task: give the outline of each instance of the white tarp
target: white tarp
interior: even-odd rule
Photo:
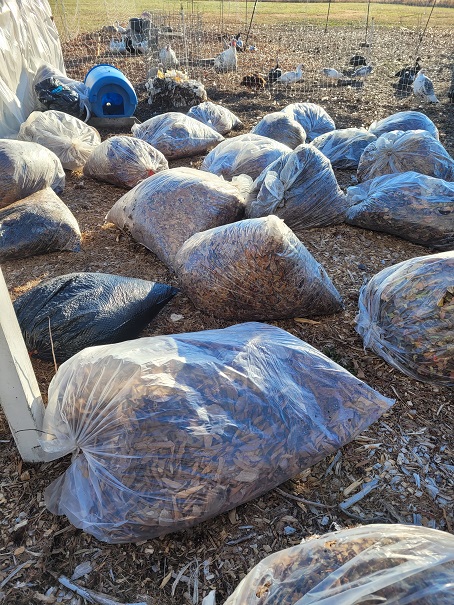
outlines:
[[[58,33],[52,18],[52,12],[47,0],[0,0],[0,138],[15,137],[21,124],[36,107],[33,86],[33,78],[39,66],[43,63],[47,63],[55,67],[65,74],[64,62]]]

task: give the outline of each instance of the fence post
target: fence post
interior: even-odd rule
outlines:
[[[0,404],[3,409],[20,454],[23,460],[27,462],[40,462],[45,460],[45,453],[38,442],[44,413],[44,408],[38,384],[33,369],[20,329],[2,272],[0,267]]]

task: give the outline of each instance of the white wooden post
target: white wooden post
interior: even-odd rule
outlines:
[[[40,434],[44,412],[44,408],[39,388],[14,310],[2,272],[0,267],[0,402],[5,414],[20,454],[23,460],[29,462],[40,462],[45,460],[46,456],[38,441]]]

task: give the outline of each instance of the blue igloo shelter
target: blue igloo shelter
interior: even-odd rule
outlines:
[[[100,64],[92,67],[85,77],[84,83],[89,89],[89,100],[92,112],[96,116],[101,118],[112,117],[131,117],[136,109],[138,101],[137,96],[132,85],[123,73],[115,67],[109,64]]]

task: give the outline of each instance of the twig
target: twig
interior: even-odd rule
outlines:
[[[27,561],[17,566],[0,584],[0,588],[2,588],[20,571],[26,566],[30,566],[30,561]]]
[[[52,335],[50,317],[48,317],[48,318],[49,334],[51,347],[54,365],[55,371],[57,374],[58,367],[56,361],[55,353],[54,351],[54,347]]]
[[[147,605],[145,602],[121,604],[122,603],[109,597],[109,596],[90,589],[83,588],[76,584],[70,581],[67,577],[63,576],[59,576],[58,581],[64,586],[79,595],[89,603],[97,603],[100,605]]]
[[[251,533],[235,540],[231,540],[227,542],[226,541],[226,545],[235,545],[243,542],[253,538],[254,537],[256,537],[256,533],[254,532]]]
[[[340,503],[339,506],[343,511],[355,504],[363,498],[378,486],[379,481],[378,477],[363,486],[365,487],[360,491],[346,500]]]
[[[275,488],[275,492],[276,491],[283,496],[288,498],[308,505],[317,507],[321,508],[332,509],[336,507],[335,505],[328,505],[320,503],[305,499],[295,495],[288,493],[283,490],[279,488]]]
[[[343,509],[344,508],[339,507],[341,513],[352,519],[365,523],[389,523],[389,518],[387,517],[375,516],[377,517],[364,517],[360,515],[355,514]]]

